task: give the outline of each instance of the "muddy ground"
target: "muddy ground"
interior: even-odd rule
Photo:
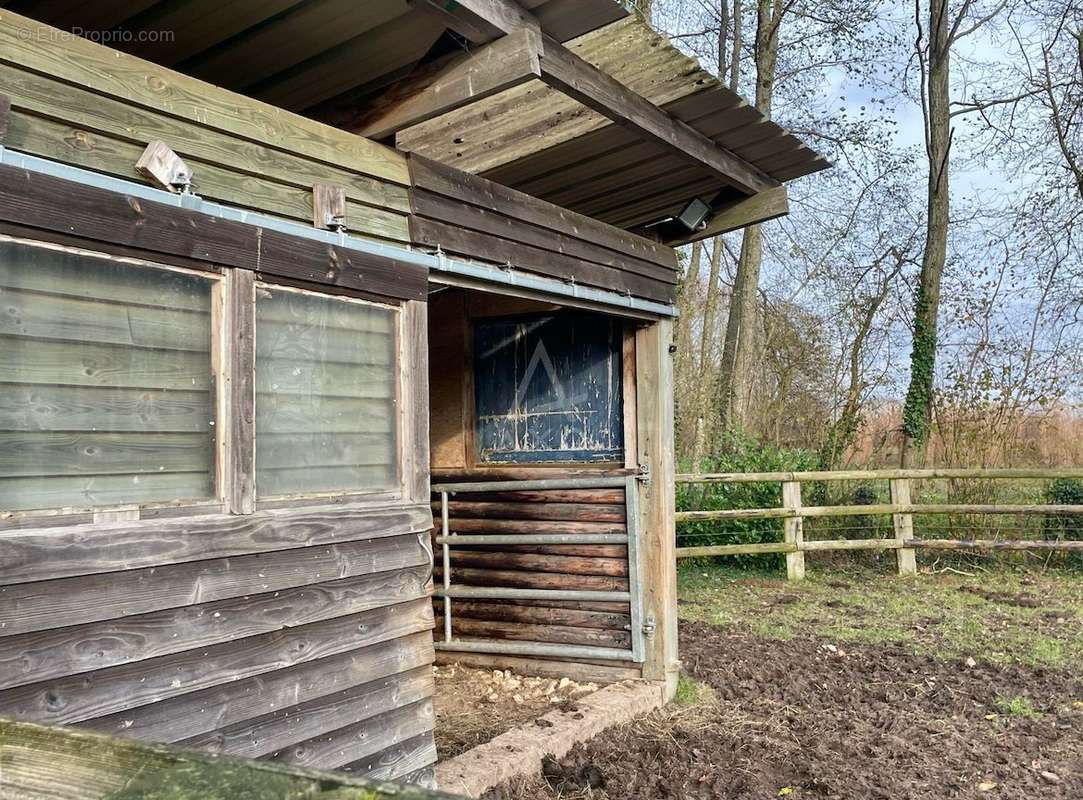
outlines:
[[[1083,796],[1083,663],[1054,668],[974,658],[948,658],[920,651],[909,643],[845,642],[814,636],[772,639],[750,633],[746,626],[722,626],[686,619],[681,626],[681,653],[687,674],[700,688],[685,680],[686,705],[668,708],[608,732],[547,767],[545,778],[490,792],[490,799],[597,798],[601,800],[671,798],[815,798],[917,800],[953,798],[1073,798]]]

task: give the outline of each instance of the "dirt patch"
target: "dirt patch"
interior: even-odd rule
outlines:
[[[606,733],[546,767],[544,779],[490,793],[488,798],[595,798],[599,800],[654,798],[809,798],[921,800],[952,798],[1076,798],[1083,789],[1083,678],[1065,671],[970,661],[944,661],[894,645],[838,644],[821,639],[767,640],[739,630],[686,621],[681,627],[681,653],[689,675],[713,688],[717,701],[684,708],[668,708]]]
[[[990,602],[1024,608],[1039,608],[1043,605],[1040,599],[1020,593],[1014,594],[1007,592],[985,590],[977,587],[963,586],[959,591],[977,596]]]
[[[434,703],[436,713],[435,736],[439,757],[443,761],[458,755],[505,732],[544,715],[555,708],[571,709],[575,700],[586,697],[599,687],[592,683],[581,684],[566,678],[558,679],[519,676],[509,671],[489,671],[453,664],[434,668],[436,688]]]

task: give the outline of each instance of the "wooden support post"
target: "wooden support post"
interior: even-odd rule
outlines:
[[[897,558],[898,574],[902,576],[917,575],[915,549],[901,546],[913,537],[913,517],[911,513],[894,513],[893,518],[893,525],[896,539],[900,546],[897,550]],[[897,478],[889,480],[892,505],[911,506],[910,482],[908,478]]]
[[[428,304],[420,301],[409,301],[403,304],[399,350],[401,411],[400,424],[404,498],[413,503],[429,503],[431,497],[430,488],[429,372]]]
[[[243,515],[252,514],[255,509],[255,446],[254,442],[255,386],[255,273],[249,270],[228,269],[224,277],[224,325],[219,327],[223,367],[219,390],[221,417],[219,432],[223,451],[220,460],[220,481],[230,513]]]
[[[794,545],[797,549],[786,554],[787,578],[791,581],[802,581],[805,577],[805,555],[803,549],[803,518],[799,516],[785,518],[784,523],[784,539],[785,543]],[[782,483],[782,500],[784,508],[792,510],[800,510],[802,506],[801,491],[801,483],[796,481],[787,481]]]
[[[640,481],[640,548],[644,618],[654,624],[653,634],[646,641],[643,677],[649,680],[665,681],[668,698],[675,694],[679,670],[677,642],[677,590],[676,586],[674,430],[673,404],[672,321],[667,319],[639,329],[636,334],[636,407],[637,421],[636,442],[639,464],[649,470],[649,480]]]

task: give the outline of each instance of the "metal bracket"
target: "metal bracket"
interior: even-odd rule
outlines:
[[[642,626],[644,636],[648,639],[652,639],[656,629],[655,619],[653,614],[649,614],[646,618]]]
[[[642,463],[638,465],[638,470],[636,476],[635,475],[636,480],[648,484],[651,482],[651,473],[649,464],[644,464]]]
[[[162,141],[156,140],[149,143],[134,166],[138,172],[168,191],[179,194],[191,194],[193,172],[180,157]]]

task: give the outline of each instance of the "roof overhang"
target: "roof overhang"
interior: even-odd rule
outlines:
[[[270,103],[373,138],[393,140],[399,147],[625,229],[647,233],[666,243],[681,243],[786,213],[785,181],[828,167],[828,162],[742,100],[614,0],[266,0],[163,2],[159,0],[105,0],[91,5],[75,0],[6,0],[5,7],[58,27],[127,34],[110,38],[109,44],[160,64]],[[697,230],[681,229],[673,219],[696,198],[710,206],[710,219]],[[170,36],[143,36],[146,31],[170,31]]]

